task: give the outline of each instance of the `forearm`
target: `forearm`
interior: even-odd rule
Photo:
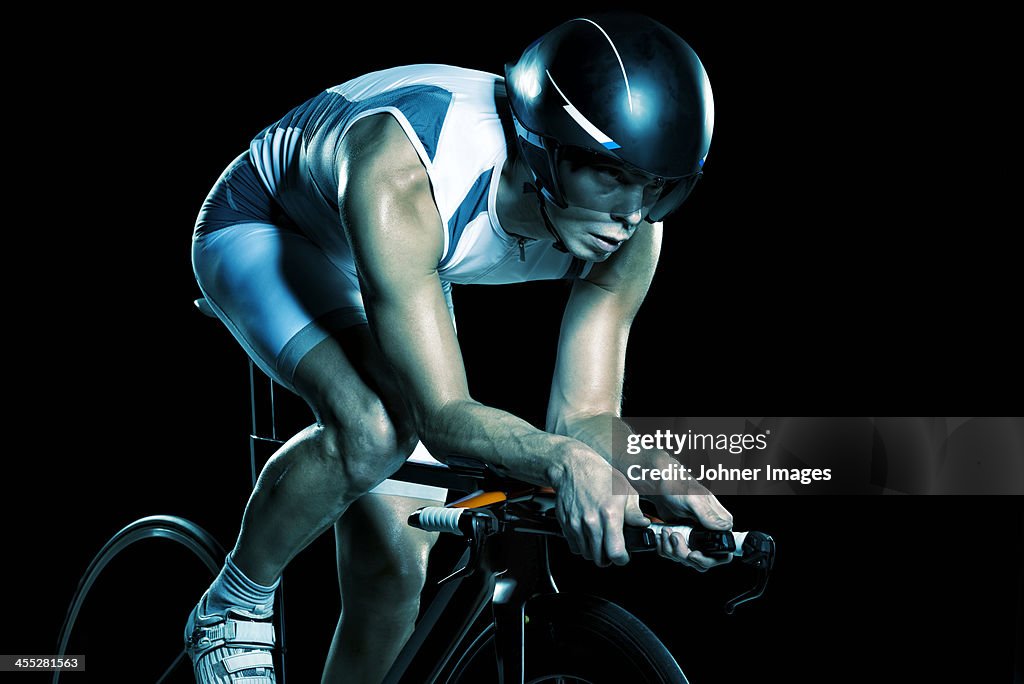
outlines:
[[[542,486],[556,486],[573,459],[586,458],[590,450],[567,436],[551,434],[537,429],[525,421],[507,412],[467,399],[449,402],[426,416],[420,427],[420,438],[435,457],[444,462],[447,456],[466,456],[482,460],[498,472]]]
[[[559,420],[551,427],[553,431],[584,443],[601,455],[604,459],[621,471],[630,465],[637,464],[644,468],[665,468],[679,462],[663,450],[643,450],[640,454],[630,455],[625,452],[628,436],[634,433],[629,424],[616,414],[608,412],[599,414]]]

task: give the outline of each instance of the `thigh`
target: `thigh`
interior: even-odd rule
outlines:
[[[332,434],[373,451],[394,444],[396,450],[413,451],[414,432],[388,365],[384,362],[368,330],[357,284],[317,246],[303,235],[273,224],[249,221],[197,237],[194,242],[194,261],[198,284],[211,307],[256,364],[276,382],[300,395],[315,413],[317,422],[334,430]],[[381,458],[383,454],[367,453],[366,458]]]
[[[197,282],[212,309],[262,370],[282,385],[312,400],[309,394],[326,393],[344,383],[330,370],[351,360],[367,384],[392,397],[399,396],[389,376],[390,372],[365,329],[367,321],[355,266],[349,253],[331,253],[302,233],[272,202],[243,154],[227,168],[204,203],[193,236],[192,263]],[[301,363],[307,378],[296,377]]]
[[[196,237],[193,244],[193,261],[197,282],[212,309],[262,370],[284,386],[294,390],[295,369],[306,354],[334,333],[365,323],[366,319],[356,277],[337,267],[320,248],[303,235],[271,223],[251,221]]]

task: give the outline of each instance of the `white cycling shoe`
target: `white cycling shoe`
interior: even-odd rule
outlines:
[[[197,684],[276,684],[272,653],[275,642],[274,626],[270,621],[271,611],[259,614],[251,613],[240,608],[228,609],[225,614],[205,615],[206,599],[205,593],[189,616],[185,632],[186,651],[191,659]]]

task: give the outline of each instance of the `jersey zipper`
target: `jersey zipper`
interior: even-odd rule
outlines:
[[[516,238],[518,246],[519,256],[519,262],[522,263],[526,262],[525,256],[526,256],[525,252],[526,242],[531,239],[514,233],[509,233],[512,237]]]
[[[526,243],[533,240],[533,239],[513,233],[507,233],[516,239],[518,247],[519,257],[519,263],[526,263]]]

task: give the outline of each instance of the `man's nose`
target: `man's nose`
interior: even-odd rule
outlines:
[[[628,229],[633,230],[643,219],[643,211],[639,208],[627,213],[623,212],[617,213],[613,213],[612,216],[615,220],[622,222]]]

